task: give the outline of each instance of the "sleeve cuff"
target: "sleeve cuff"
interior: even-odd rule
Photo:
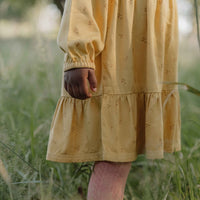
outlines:
[[[90,60],[86,59],[88,58],[83,58],[80,60],[79,60],[76,58],[74,58],[74,60],[68,56],[67,55],[66,53],[64,60],[64,71],[67,71],[74,68],[91,68],[95,70],[95,63]]]

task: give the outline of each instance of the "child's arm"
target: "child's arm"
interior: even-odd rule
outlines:
[[[106,32],[107,26],[108,4],[108,0],[66,0],[65,6],[60,28],[57,39],[57,43],[61,49],[65,52],[64,67],[64,71],[68,71],[69,69],[86,67],[90,68],[95,69],[95,65],[94,61],[96,56],[103,50],[105,42]]]

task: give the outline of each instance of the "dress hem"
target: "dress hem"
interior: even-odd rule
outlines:
[[[131,162],[136,161],[137,157],[140,155],[145,155],[146,159],[154,160],[157,159],[163,159],[164,157],[164,153],[172,153],[181,151],[181,145],[173,150],[167,149],[169,150],[162,151],[164,152],[159,151],[156,153],[152,151],[153,152],[143,153],[137,153],[139,154],[131,153],[118,154],[108,153],[103,154],[101,153],[93,153],[74,155],[70,154],[66,155],[46,153],[46,160],[55,162],[68,163],[76,163],[85,162],[102,161],[121,162]]]

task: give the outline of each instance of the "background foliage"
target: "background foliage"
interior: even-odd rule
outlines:
[[[14,18],[18,20],[22,19],[32,6],[33,6],[38,2],[42,0],[0,0],[0,18],[4,18],[9,19]],[[62,14],[63,12],[63,10],[64,0],[51,0],[53,1],[49,1],[49,3],[51,2],[55,4],[61,12]]]
[[[60,89],[63,55],[56,43],[56,37],[50,37],[36,30],[27,37],[15,35],[11,37],[0,37],[0,199],[4,200],[67,200],[77,200],[85,199],[88,183],[91,173],[91,168],[94,162],[78,163],[56,163],[45,160],[49,130],[52,118],[60,93]],[[124,200],[200,200],[200,140],[199,136],[200,132],[200,98],[197,93],[190,92],[180,85],[181,113],[181,119],[182,123],[181,134],[182,151],[171,154],[166,153],[164,159],[151,161],[140,155],[136,161],[132,163],[132,167],[128,179],[126,187]],[[200,90],[200,60],[196,28],[196,26],[192,33],[184,37],[180,44],[179,55],[179,81]],[[6,19],[7,24],[13,20],[23,20],[32,7],[36,6],[40,2],[35,0],[0,0],[0,16],[2,20]],[[196,19],[194,11],[192,19]],[[47,5],[53,1],[46,1]],[[36,15],[39,13],[36,8]],[[191,0],[193,6],[194,1]]]

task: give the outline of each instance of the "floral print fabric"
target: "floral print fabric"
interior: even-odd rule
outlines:
[[[138,154],[145,154],[147,159],[162,159],[165,151],[170,153],[181,150],[181,141],[180,99],[177,85],[165,84],[169,81],[178,81],[178,16],[176,0],[68,0],[65,4],[65,10],[63,15],[57,40],[58,45],[64,53],[61,89],[61,94],[54,113],[51,125],[46,159],[59,162],[81,162],[103,160],[118,162],[127,162],[136,160]],[[91,98],[83,100],[72,98],[64,88],[64,71],[82,67],[88,67],[95,70],[97,81],[97,90]]]

